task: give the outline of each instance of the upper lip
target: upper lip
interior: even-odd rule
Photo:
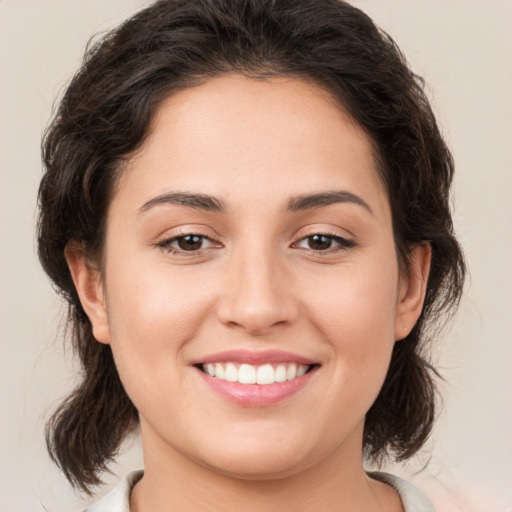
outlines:
[[[287,362],[308,365],[318,364],[318,362],[304,356],[284,351],[276,350],[253,351],[245,349],[229,350],[208,355],[193,362],[194,365],[221,362],[225,361],[232,362],[237,362],[243,364],[259,365],[267,363],[283,363]]]

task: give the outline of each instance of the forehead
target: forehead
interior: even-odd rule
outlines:
[[[196,87],[177,92],[162,102],[155,115],[150,133],[142,147],[131,157],[121,177],[119,191],[148,197],[165,189],[201,191],[235,201],[246,201],[244,195],[253,199],[284,201],[285,197],[334,188],[363,193],[372,197],[377,209],[387,207],[387,196],[376,169],[372,142],[362,129],[349,117],[332,95],[314,84],[292,78],[253,79],[238,75],[226,75],[208,81]]]

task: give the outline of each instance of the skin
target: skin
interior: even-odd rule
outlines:
[[[421,312],[430,261],[429,244],[413,247],[409,277],[400,275],[394,243],[388,195],[375,169],[371,141],[328,94],[312,84],[289,78],[258,80],[229,74],[172,95],[159,108],[150,133],[142,148],[132,155],[122,173],[108,215],[106,242],[101,271],[72,243],[65,252],[76,286],[98,341],[111,345],[124,387],[139,411],[146,472],[131,494],[131,509],[138,512],[171,510],[318,511],[402,511],[400,499],[392,488],[369,478],[363,470],[362,438],[365,415],[382,387],[395,340],[406,337]],[[221,397],[205,385],[193,363],[206,356],[229,349],[284,350],[315,360],[320,366],[300,391],[270,407],[243,407]],[[285,210],[290,197],[336,190],[353,193],[369,207],[350,201],[295,211]],[[165,193],[205,193],[224,201],[224,213],[151,200]],[[191,233],[204,236],[201,250],[176,253],[177,240],[163,248],[162,242]],[[346,247],[329,237],[324,253],[313,250],[310,237],[320,232],[351,241]]]

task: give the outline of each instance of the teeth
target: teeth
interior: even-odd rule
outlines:
[[[256,369],[252,365],[246,364],[242,364],[239,370],[238,381],[243,384],[256,384]]]
[[[289,365],[287,369],[287,380],[292,380],[296,378],[297,376],[297,365],[294,363],[293,363]]]
[[[275,371],[275,382],[283,382],[287,380],[287,373],[286,366],[282,364],[281,364],[279,365],[278,365]]]
[[[215,367],[215,375],[217,378],[224,379],[224,370],[223,366],[219,363],[216,363],[214,369]]]
[[[297,364],[295,363],[279,364],[275,367],[271,364],[266,364],[259,366],[255,366],[248,364],[244,364],[238,365],[232,362],[226,363],[209,363],[202,366],[203,371],[207,374],[216,378],[230,382],[238,382],[242,384],[254,384],[265,385],[282,382],[289,380],[293,380],[302,376],[308,371],[310,365]]]
[[[224,374],[224,378],[226,381],[233,382],[237,382],[239,377],[237,369],[233,363],[229,363],[226,365],[226,369]]]
[[[257,378],[256,383],[263,385],[271,384],[275,382],[275,376],[273,367],[269,364],[268,364],[258,367],[257,372]]]
[[[308,367],[304,365],[299,365],[297,369],[297,377],[301,377],[303,375],[307,372]]]

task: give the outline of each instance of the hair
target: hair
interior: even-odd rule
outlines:
[[[88,47],[81,67],[70,83],[45,134],[42,147],[45,170],[39,189],[38,249],[42,266],[69,305],[68,319],[72,342],[82,366],[81,383],[55,412],[47,425],[46,436],[49,453],[74,487],[90,493],[117,454],[124,439],[138,427],[138,413],[122,387],[109,346],[95,341],[91,324],[80,303],[64,254],[67,243],[78,243],[88,257],[101,261],[107,212],[123,162],[147,138],[156,109],[172,93],[227,73],[240,73],[249,77],[288,76],[311,81],[330,92],[370,138],[375,148],[376,169],[387,188],[392,214],[395,243],[400,267],[406,270],[413,245],[431,243],[432,261],[423,310],[409,336],[395,343],[389,370],[380,394],[367,414],[364,429],[364,452],[367,459],[377,463],[390,456],[403,461],[418,451],[429,436],[436,415],[436,371],[428,357],[434,329],[459,304],[466,270],[462,253],[453,233],[449,195],[454,169],[452,157],[442,137],[423,89],[423,80],[412,72],[394,41],[357,8],[338,0],[160,0],[143,10]]]

